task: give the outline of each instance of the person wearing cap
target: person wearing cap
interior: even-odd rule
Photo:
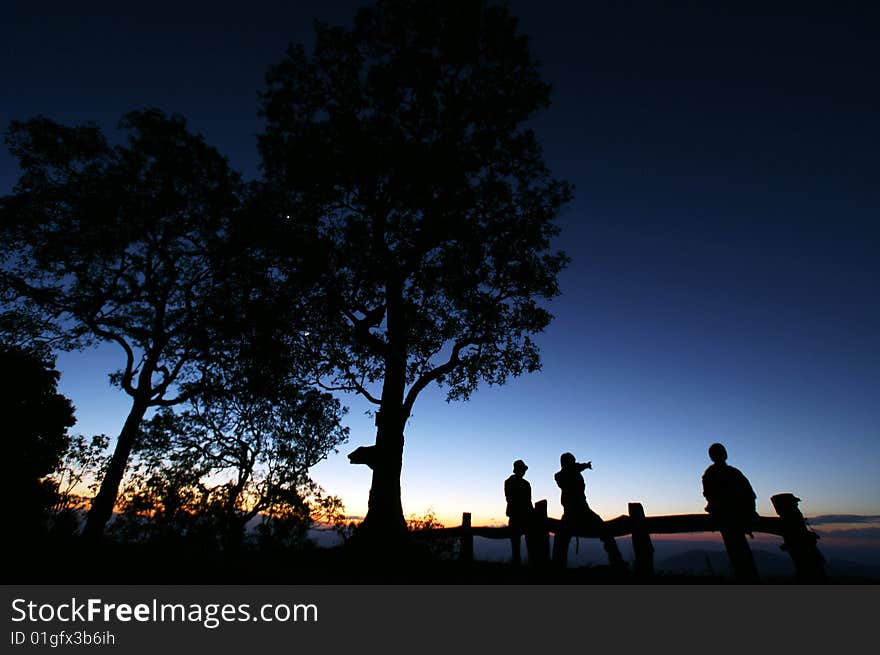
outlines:
[[[509,519],[509,526],[511,530],[512,559],[513,565],[519,565],[521,561],[521,537],[527,533],[533,514],[533,508],[531,496],[531,487],[528,481],[523,477],[528,467],[522,460],[516,460],[513,464],[513,474],[506,479],[504,485],[505,498],[507,502],[506,515]]]

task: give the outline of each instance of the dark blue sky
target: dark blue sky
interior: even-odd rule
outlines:
[[[576,184],[576,199],[562,214],[560,245],[574,260],[562,278],[563,295],[551,305],[557,319],[542,338],[545,370],[499,389],[480,390],[469,404],[446,405],[435,391],[420,399],[409,427],[404,476],[404,511],[420,513],[430,506],[447,518],[468,509],[485,518],[503,518],[500,485],[515,458],[526,459],[536,497],[549,497],[551,514],[559,512],[552,474],[564,449],[594,463],[587,496],[603,516],[625,513],[627,501],[641,500],[649,513],[702,511],[699,483],[708,444],[721,439],[758,491],[760,511],[770,513],[769,495],[790,490],[804,499],[805,513],[880,513],[880,306],[877,302],[880,122],[877,11],[866,4],[791,5],[793,10],[703,7],[659,9],[660,3],[512,2],[555,93],[552,108],[534,121],[552,171]],[[67,123],[93,120],[110,129],[126,110],[151,105],[182,114],[248,176],[256,175],[257,96],[266,67],[279,60],[289,41],[311,41],[311,17],[347,23],[357,2],[209,3],[10,3],[0,26],[0,123],[41,113]],[[107,349],[62,357],[63,387],[78,407],[81,431],[117,432],[125,412],[125,398],[108,387],[106,373],[118,366],[118,353]],[[364,510],[370,476],[338,455],[316,468],[315,477],[356,513]],[[371,425],[352,398],[352,446],[372,442]],[[0,153],[0,193],[9,192],[18,172],[6,151]]]

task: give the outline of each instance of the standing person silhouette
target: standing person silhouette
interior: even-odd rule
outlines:
[[[716,520],[737,579],[743,582],[758,582],[758,575],[753,556],[745,537],[746,532],[751,536],[751,529],[757,515],[756,508],[756,495],[746,476],[738,469],[727,464],[727,451],[721,443],[713,443],[707,451],[713,464],[708,467],[702,477],[703,494],[707,501],[706,510]]]
[[[519,565],[521,561],[521,537],[528,534],[533,516],[533,507],[531,497],[531,488],[529,482],[523,477],[528,467],[522,460],[516,460],[513,464],[513,474],[506,479],[504,485],[505,498],[507,502],[506,514],[509,518],[509,526],[511,530],[512,561],[514,565]]]
[[[591,462],[578,463],[572,453],[563,453],[560,458],[560,470],[554,476],[557,484],[561,490],[561,503],[564,509],[561,527],[554,539],[554,562],[564,567],[566,563],[568,548],[572,535],[589,528],[597,529],[611,565],[616,568],[625,568],[625,564],[615,540],[608,530],[602,518],[588,506],[585,496],[585,483],[582,472],[587,469],[592,469]]]

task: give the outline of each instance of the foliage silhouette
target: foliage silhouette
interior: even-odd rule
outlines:
[[[222,280],[215,275],[217,251],[241,192],[239,179],[220,154],[187,129],[184,119],[152,109],[128,113],[119,126],[128,132],[128,142],[113,147],[94,124],[68,128],[44,118],[12,122],[5,138],[23,173],[12,195],[2,199],[3,279],[19,297],[37,306],[74,345],[85,346],[98,339],[121,346],[125,365],[110,378],[132,398],[132,405],[88,517],[84,535],[97,540],[111,515],[140,423],[150,408],[171,406],[184,400],[192,391],[180,391],[179,384],[199,377],[195,364],[206,345],[201,325],[211,316],[209,298]]]
[[[570,198],[570,185],[553,178],[543,162],[541,150],[526,121],[549,104],[550,89],[507,7],[487,3],[384,1],[358,11],[352,29],[316,24],[317,43],[311,55],[301,46],[291,46],[285,59],[269,71],[263,99],[264,132],[259,138],[266,194],[275,202],[274,269],[283,281],[297,286],[311,276],[320,313],[310,330],[314,350],[321,353],[319,379],[327,388],[357,392],[377,407],[377,428],[368,511],[360,532],[386,544],[406,534],[400,486],[405,427],[419,392],[434,382],[446,387],[448,399],[467,399],[481,381],[497,384],[540,367],[539,351],[531,336],[545,329],[552,317],[541,302],[558,295],[557,275],[568,259],[551,247],[557,212]],[[315,267],[305,275],[303,263]]]
[[[52,533],[60,537],[69,537],[80,534],[82,528],[81,517],[88,509],[100,485],[111,457],[109,450],[110,438],[106,435],[100,434],[87,438],[82,435],[76,435],[72,437],[60,465],[50,477],[52,483],[56,489],[56,498],[50,516]]]
[[[252,386],[237,364],[235,369],[220,372],[215,367],[204,382],[202,392],[191,400],[187,410],[178,414],[164,410],[146,422],[134,454],[133,469],[122,496],[123,517],[115,531],[127,540],[159,539],[183,535],[222,550],[235,550],[245,544],[247,524],[258,518],[257,539],[265,545],[302,543],[312,519],[333,519],[341,510],[340,500],[326,494],[308,477],[308,471],[347,437],[347,429],[340,426],[341,410],[337,400],[314,389],[304,389],[299,383],[278,381],[271,396],[266,393],[266,385]]]
[[[47,363],[54,362],[53,346],[63,345],[64,339],[54,328],[53,324],[44,317],[37,307],[21,298],[6,280],[0,277],[0,343],[5,347],[33,355],[34,357]]]
[[[70,441],[68,428],[75,424],[74,409],[69,399],[57,392],[57,385],[60,375],[51,364],[33,353],[3,345],[0,349],[0,369],[3,373],[0,383],[0,414],[3,418],[6,470],[3,477],[4,497],[7,501],[7,524],[20,533],[20,544],[26,547],[43,532],[48,512],[56,501],[56,487],[48,477],[59,468]]]
[[[430,509],[422,515],[413,515],[407,518],[407,528],[415,544],[419,545],[424,548],[430,558],[437,560],[451,560],[457,555],[459,548],[458,540],[455,536],[438,537],[431,535],[431,531],[446,527],[439,519],[434,510]]]

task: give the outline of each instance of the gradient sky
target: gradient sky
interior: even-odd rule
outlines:
[[[588,501],[606,519],[624,513],[630,500],[642,502],[648,514],[702,512],[700,480],[709,444],[720,440],[754,485],[762,514],[772,514],[770,495],[790,491],[801,497],[804,514],[880,514],[880,329],[878,229],[880,214],[880,94],[876,80],[876,9],[831,5],[789,13],[711,8],[660,11],[641,3],[579,3],[546,1],[511,3],[554,91],[552,108],[533,122],[553,172],[575,183],[575,200],[559,218],[563,231],[558,243],[574,260],[561,277],[562,295],[550,305],[556,319],[538,340],[543,352],[543,370],[498,388],[481,388],[468,403],[446,404],[436,388],[422,393],[407,429],[403,482],[404,513],[421,514],[430,508],[450,524],[468,510],[479,524],[504,519],[503,481],[516,458],[525,459],[535,499],[548,498],[551,516],[562,513],[553,477],[563,450],[594,463],[586,474]],[[280,60],[289,41],[311,42],[311,18],[345,23],[359,2],[244,3],[6,3],[0,32],[0,124],[41,114],[69,124],[92,120],[110,130],[125,111],[150,105],[182,114],[247,177],[256,176],[257,95],[267,66]],[[120,353],[108,347],[60,356],[61,390],[76,404],[79,433],[117,433],[127,412],[127,397],[109,386],[107,374],[122,364]],[[351,442],[313,470],[316,481],[344,499],[349,514],[364,514],[370,481],[369,469],[349,465],[344,453],[373,441],[374,428],[357,397],[347,397]],[[0,151],[0,193],[9,193],[18,173],[6,150]]]

